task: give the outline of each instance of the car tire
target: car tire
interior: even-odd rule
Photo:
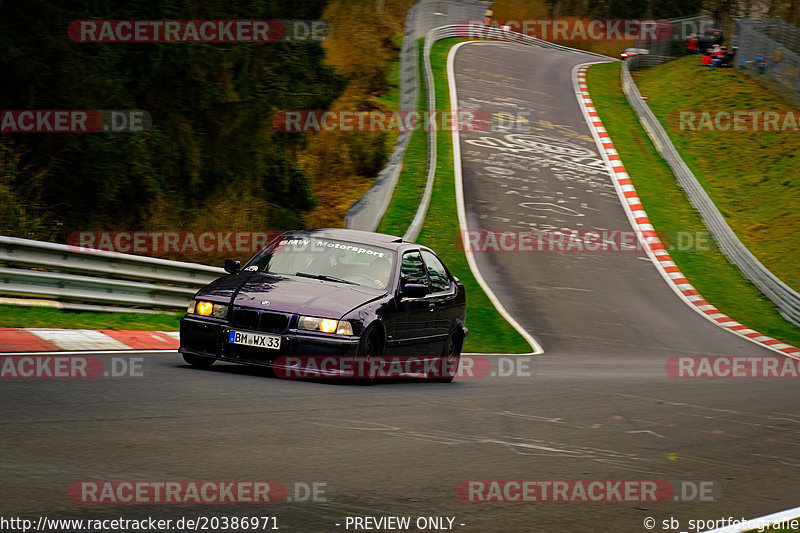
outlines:
[[[182,354],[184,361],[193,367],[200,369],[208,369],[214,364],[215,360],[211,358],[190,354]]]
[[[434,368],[427,375],[429,381],[443,383],[448,383],[453,381],[457,373],[460,361],[460,355],[462,342],[459,334],[454,330],[449,335],[441,356]]]
[[[372,364],[372,360],[377,357],[381,357],[383,353],[383,345],[379,331],[374,327],[370,326],[362,336],[362,341],[359,346],[358,351],[359,369],[364,369],[367,374],[358,376],[358,381],[362,384],[373,384],[376,376]]]

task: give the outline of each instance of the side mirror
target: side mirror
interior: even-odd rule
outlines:
[[[224,270],[229,273],[235,273],[241,270],[241,264],[239,260],[225,259]]]
[[[421,298],[427,295],[428,291],[427,286],[422,284],[418,284],[408,283],[403,286],[403,296],[410,298]]]

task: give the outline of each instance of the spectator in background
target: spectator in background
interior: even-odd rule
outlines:
[[[705,66],[711,66],[713,59],[712,55],[708,54],[705,54],[701,59],[701,64]]]
[[[719,52],[715,54],[710,66],[720,68],[724,67],[729,66],[733,59],[734,52],[729,52],[724,46],[720,48]]]
[[[738,47],[734,47],[727,51],[725,56],[722,60],[719,66],[722,67],[730,67],[735,64],[734,61],[737,55],[738,51]]]
[[[776,77],[779,73],[780,67],[783,57],[783,51],[781,47],[777,47],[773,52],[772,63],[773,61],[773,65],[772,72]]]
[[[748,66],[748,61],[746,57],[742,56],[740,60],[738,68],[741,70],[746,70]]]
[[[763,75],[765,73],[766,65],[766,60],[763,54],[758,53],[753,60],[756,65],[758,72]]]
[[[696,34],[692,33],[689,38],[687,45],[687,55],[693,55],[697,53],[698,40],[697,39]]]
[[[697,36],[697,53],[706,54],[706,51],[710,45],[706,37],[701,35]]]
[[[711,57],[713,58],[709,66],[714,67],[718,67],[726,54],[722,51],[724,50],[716,45],[715,46],[715,50]]]

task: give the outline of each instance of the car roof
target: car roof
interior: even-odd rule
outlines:
[[[319,228],[321,229],[301,230],[296,230],[284,232],[283,236],[305,236],[338,240],[342,240],[364,244],[369,244],[376,245],[395,250],[399,248],[403,245],[414,244],[403,240],[402,237],[372,232],[358,230],[335,228]]]

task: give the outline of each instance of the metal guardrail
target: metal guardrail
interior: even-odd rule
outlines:
[[[630,104],[662,157],[666,160],[689,199],[729,260],[766,296],[778,307],[782,316],[794,324],[800,326],[800,294],[784,283],[766,268],[743,244],[728,225],[723,216],[678,153],[665,130],[648,106],[644,102],[629,72],[629,64],[625,60],[622,67],[621,81],[623,90]]]
[[[62,307],[70,307],[70,301],[75,308],[133,312],[157,309],[184,309],[197,290],[226,272],[221,268],[122,253],[96,250],[67,245],[0,236],[0,277],[0,295],[45,298],[67,303]]]
[[[675,60],[675,57],[659,55],[643,54],[639,54],[628,58],[624,60],[627,63],[630,70],[638,70],[646,68],[651,68]]]
[[[432,130],[429,134],[428,149],[428,171],[425,189],[414,218],[402,238],[412,242],[416,240],[422,228],[432,194],[437,162],[437,132]],[[428,100],[428,109],[436,109],[434,80],[430,60],[430,52],[434,43],[441,39],[464,36],[466,30],[464,26],[456,25],[449,25],[431,29],[426,35],[423,48],[423,60]],[[495,40],[513,42],[572,52],[578,52],[601,57],[607,60],[608,56],[571,48],[512,31],[494,28],[490,30],[480,31],[480,35],[486,35],[487,40]]]
[[[467,19],[482,19],[491,2],[475,0],[460,1],[450,0],[421,0],[410,8],[406,18],[403,42],[400,57],[400,70],[401,110],[417,110],[419,96],[418,55],[418,41],[432,28]],[[345,219],[345,228],[373,231],[377,228],[389,204],[402,168],[404,155],[412,135],[411,131],[404,131],[399,134],[390,158],[378,175],[372,187],[350,207]]]
[[[404,240],[414,242],[420,233],[429,204],[435,179],[437,159],[437,132],[432,129],[428,134],[428,169],[425,188],[413,220],[403,236]],[[427,95],[427,110],[436,110],[435,86],[429,54],[434,42],[445,37],[437,37],[441,28],[433,28],[426,34],[423,49],[423,64]],[[453,26],[445,26],[449,28]]]
[[[93,302],[75,304],[76,308],[127,311],[144,311],[135,307],[174,309],[185,307],[196,290],[225,273],[222,268],[119,253],[84,249],[73,246],[0,236],[0,264],[8,266],[0,268],[0,295],[47,297],[60,301]],[[782,315],[795,324],[800,325],[800,295],[776,277],[748,251],[726,223],[721,214],[677,153],[662,126],[644,102],[630,75],[628,62],[623,62],[622,85],[627,97],[662,156],[666,159],[691,201],[718,242],[723,253],[768,297],[778,306]],[[429,134],[429,166],[425,191],[413,222],[404,236],[407,240],[415,240],[422,226],[431,195],[436,165],[436,132],[432,130]],[[448,25],[428,30],[424,45],[424,62],[429,109],[435,109],[435,93],[429,53],[434,43],[441,39],[458,36],[458,25]],[[496,31],[491,34],[492,39],[526,44],[594,55],[609,59],[605,56],[563,46],[511,31]],[[392,159],[394,178],[387,173],[383,179],[384,187],[398,176],[407,141],[398,140]],[[404,49],[413,49],[413,68],[402,66],[409,79],[416,78],[416,40],[409,37],[409,20],[415,21],[413,7],[408,19]],[[371,216],[374,230],[388,205],[394,186],[392,182],[379,217]],[[418,97],[418,88],[402,85],[404,98],[414,98],[414,108]],[[353,206],[362,205],[353,216],[369,202],[367,195]],[[348,212],[348,222],[355,220]],[[106,304],[120,305],[125,307],[110,307]]]
[[[345,228],[369,231],[375,231],[389,204],[401,170],[405,151],[410,141],[412,132],[408,131],[400,131],[389,160],[380,172],[371,188],[350,207],[345,218]],[[419,87],[417,69],[418,56],[417,41],[415,34],[417,9],[419,4],[414,4],[407,14],[404,37],[400,57],[400,109],[416,109],[419,97]]]

